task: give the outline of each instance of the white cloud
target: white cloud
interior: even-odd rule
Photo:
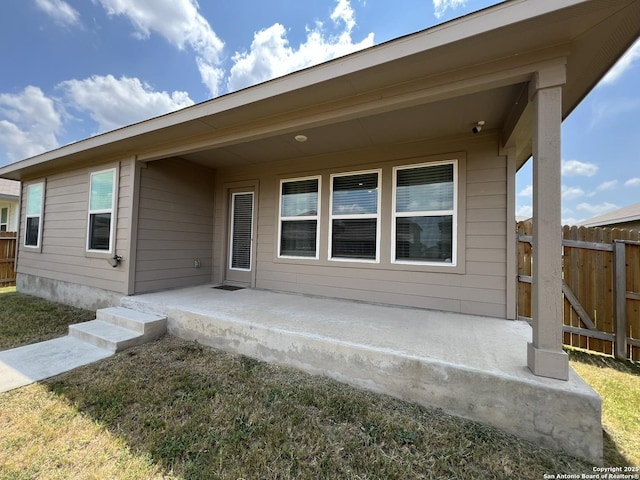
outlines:
[[[599,85],[610,85],[616,82],[620,78],[621,78],[628,69],[632,67],[636,60],[640,59],[640,40],[637,40],[600,81]]]
[[[606,191],[614,189],[618,184],[618,180],[610,180],[612,181],[607,181],[603,182],[599,185],[596,188],[597,191]]]
[[[562,217],[561,221],[562,225],[567,225],[571,226],[575,225],[581,221],[582,221],[582,219],[578,219],[574,217]]]
[[[62,129],[61,116],[52,99],[46,97],[40,88],[28,85],[22,92],[15,94],[0,94],[0,141],[1,149],[0,163],[10,162],[33,156],[54,148],[58,146],[57,136]]]
[[[196,60],[202,80],[214,97],[220,93],[220,88],[224,75],[224,71],[221,67],[224,43],[213,30],[208,22],[198,11],[198,4],[193,0],[156,0],[152,2],[145,0],[99,0],[109,15],[123,15],[129,18],[137,31],[137,35],[141,38],[147,38],[153,32],[157,33],[179,49],[183,49],[187,46],[191,47],[196,54]]]
[[[337,4],[335,8],[330,17],[337,25],[341,21],[345,23],[346,28],[345,32],[350,34],[356,24],[355,17],[355,13],[353,9],[350,4],[349,0],[337,0]]]
[[[82,80],[71,80],[60,83],[57,88],[61,90],[64,98],[56,99],[46,96],[39,87],[30,86],[16,94],[0,94],[0,164],[28,158],[60,146],[59,137],[64,129],[63,123],[65,110],[62,105],[64,99],[68,108],[76,109],[80,118],[88,114],[97,124],[97,133],[110,130],[186,107],[194,103],[186,92],[176,91],[171,93],[154,91],[150,86],[135,78],[122,77],[118,79],[109,76],[95,76]]]
[[[434,15],[439,19],[444,16],[444,15],[448,9],[452,9],[452,10],[465,5],[467,0],[433,0],[434,11]]]
[[[70,80],[62,82],[59,86],[64,92],[65,96],[73,107],[83,112],[88,112],[90,116],[98,125],[99,132],[104,132],[186,107],[194,104],[186,92],[176,91],[171,93],[154,91],[152,87],[136,78],[121,77],[117,79],[111,75],[105,76],[95,76],[82,80]]]
[[[59,24],[73,26],[80,24],[80,17],[78,12],[66,2],[62,0],[35,0],[35,3],[38,8],[47,14]]]
[[[316,23],[314,28],[307,28],[307,40],[296,49],[290,45],[285,27],[280,22],[255,33],[249,51],[236,52],[232,58],[233,62],[227,84],[228,91],[234,91],[314,65],[372,46],[374,42],[374,34],[370,33],[360,42],[354,43],[351,34],[356,24],[354,12],[348,0],[339,0],[331,15],[335,27],[341,30],[335,35],[328,33],[321,22]]]
[[[527,197],[532,197],[533,188],[532,185],[528,185],[518,193],[518,196]]]
[[[519,206],[516,210],[516,216],[519,217],[531,218],[533,214],[532,206],[530,205],[521,205],[523,206]]]
[[[576,160],[562,160],[562,175],[573,176],[593,176],[597,172],[598,168],[595,164],[581,162]]]
[[[584,196],[585,192],[581,188],[577,187],[573,187],[562,185],[561,190],[562,200],[573,200]]]
[[[576,206],[577,210],[588,212],[591,216],[595,216],[599,215],[615,210],[619,208],[618,206],[609,202],[605,202],[597,205],[586,203],[581,203]]]
[[[594,100],[592,107],[592,118],[588,125],[590,129],[594,128],[598,125],[608,121],[611,119],[620,119],[621,117],[630,113],[634,113],[640,109],[640,98],[632,97],[620,97],[620,98],[601,100],[598,99]]]
[[[624,183],[624,186],[629,187],[631,187],[640,186],[640,178],[636,177],[628,180]]]

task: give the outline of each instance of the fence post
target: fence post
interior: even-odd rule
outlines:
[[[626,300],[626,261],[625,242],[616,240],[614,244],[614,295],[615,299],[614,306],[615,330],[615,337],[614,354],[617,359],[627,359],[627,323]]]

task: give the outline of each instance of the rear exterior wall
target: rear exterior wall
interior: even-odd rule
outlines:
[[[280,162],[266,166],[254,165],[249,167],[219,169],[216,188],[215,235],[213,281],[224,282],[227,253],[226,223],[228,218],[229,189],[246,184],[257,184],[257,235],[255,239],[254,286],[258,288],[473,314],[505,318],[507,314],[507,227],[512,224],[507,222],[507,158],[498,154],[498,139],[492,135],[464,140],[409,144],[370,151],[334,155],[308,160]],[[460,231],[457,267],[394,264],[391,260],[392,167],[458,158],[459,164],[459,194],[458,227]],[[376,264],[328,260],[329,188],[331,174],[362,171],[377,168],[382,172],[381,195],[380,261]],[[321,175],[320,259],[278,259],[278,216],[280,180]]]
[[[133,185],[134,163],[132,159],[95,165],[29,179],[23,181],[20,229],[18,239],[19,254],[17,268],[17,283],[19,291],[86,308],[97,308],[111,304],[128,290],[128,280],[129,242]],[[117,168],[116,209],[114,251],[124,259],[118,268],[113,268],[106,259],[111,255],[87,252],[87,234],[90,174],[110,168]],[[40,245],[36,248],[25,246],[26,200],[27,185],[44,182],[44,197],[42,215],[42,229]]]
[[[172,158],[150,162],[140,170],[140,187],[137,228],[135,275],[135,294],[210,282],[212,273],[213,205],[214,172],[177,158]]]

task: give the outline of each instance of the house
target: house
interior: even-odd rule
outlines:
[[[604,227],[626,229],[640,229],[640,202],[613,211],[605,214],[601,215],[579,222],[577,226],[594,227]]]
[[[0,178],[0,232],[16,232],[18,227],[18,215],[20,192],[20,182]]]
[[[156,118],[87,139],[1,168],[0,177],[23,181],[17,290],[89,308],[118,304],[122,297],[201,284],[226,284],[508,319],[516,319],[515,173],[532,155],[534,250],[532,341],[527,346],[526,364],[534,375],[559,380],[569,379],[568,359],[562,348],[560,173],[561,123],[640,35],[640,0],[512,0],[408,36]],[[600,429],[593,438],[584,435],[584,442],[602,442]],[[567,433],[538,418],[552,432]]]
[[[516,289],[514,238],[515,171],[533,154],[534,226],[538,268],[534,276],[534,338],[530,352],[529,366],[539,374],[566,379],[567,361],[561,350],[560,304],[549,300],[560,292],[560,217],[560,124],[640,34],[640,2],[591,0],[535,1],[513,0],[387,43],[206,102],[53,150],[0,168],[0,177],[23,181],[20,244],[17,269],[19,289],[92,308],[115,303],[123,296],[208,282],[238,282],[258,288],[321,295],[515,319]]]

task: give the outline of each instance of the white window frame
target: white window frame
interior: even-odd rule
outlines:
[[[89,179],[89,191],[87,224],[86,247],[86,252],[100,254],[112,254],[114,251],[114,238],[116,219],[116,200],[118,188],[118,169],[114,167],[97,171],[91,172]],[[91,209],[91,193],[93,176],[112,171],[113,178],[112,193],[112,201],[109,209]],[[109,250],[90,249],[91,241],[91,215],[109,213],[111,214],[109,237]]]
[[[5,206],[7,207],[0,207],[0,232],[3,231],[7,232],[9,228],[10,218],[10,214],[11,214],[9,206]],[[2,211],[6,209],[6,222],[2,222]],[[4,231],[2,228],[4,225]]]
[[[279,190],[278,194],[279,198],[278,213],[278,232],[276,252],[277,252],[277,258],[287,259],[310,260],[318,260],[320,248],[320,235],[321,227],[320,223],[321,213],[322,183],[322,175],[315,175],[313,176],[281,179],[279,183]],[[303,256],[281,255],[281,245],[282,225],[283,221],[303,221],[306,220],[316,220],[316,251],[314,256]],[[310,216],[282,216],[283,197],[282,192],[284,183],[292,183],[307,180],[318,180],[318,191],[317,208],[316,215]]]
[[[382,182],[382,169],[370,169],[372,170],[353,171],[334,174],[330,174],[330,198],[329,215],[328,258],[330,261],[343,262],[380,263],[381,214]],[[357,258],[335,257],[332,256],[333,246],[333,219],[376,219],[376,250],[375,259],[363,259]],[[333,208],[334,196],[333,192],[334,178],[361,175],[377,173],[377,187],[378,193],[377,197],[376,214],[333,214]]]
[[[41,249],[43,225],[45,192],[45,182],[39,182],[26,185],[25,192],[25,222],[23,242],[23,246],[26,248],[35,249]],[[42,190],[38,214],[29,214],[29,191],[31,188],[40,186]],[[36,245],[27,245],[28,221],[29,218],[39,218],[38,225],[37,241]]]
[[[393,168],[392,203],[391,248],[391,263],[395,264],[412,265],[434,266],[450,268],[457,267],[458,261],[458,216],[459,204],[458,199],[459,177],[459,163],[457,159],[451,159],[442,161],[413,164],[397,166]],[[400,260],[396,259],[396,230],[397,218],[418,216],[422,217],[435,216],[443,216],[446,215],[452,215],[452,262],[446,262],[420,261],[412,260]],[[397,173],[401,170],[440,166],[441,165],[453,165],[453,208],[449,210],[420,211],[400,212],[396,212],[397,184]]]

